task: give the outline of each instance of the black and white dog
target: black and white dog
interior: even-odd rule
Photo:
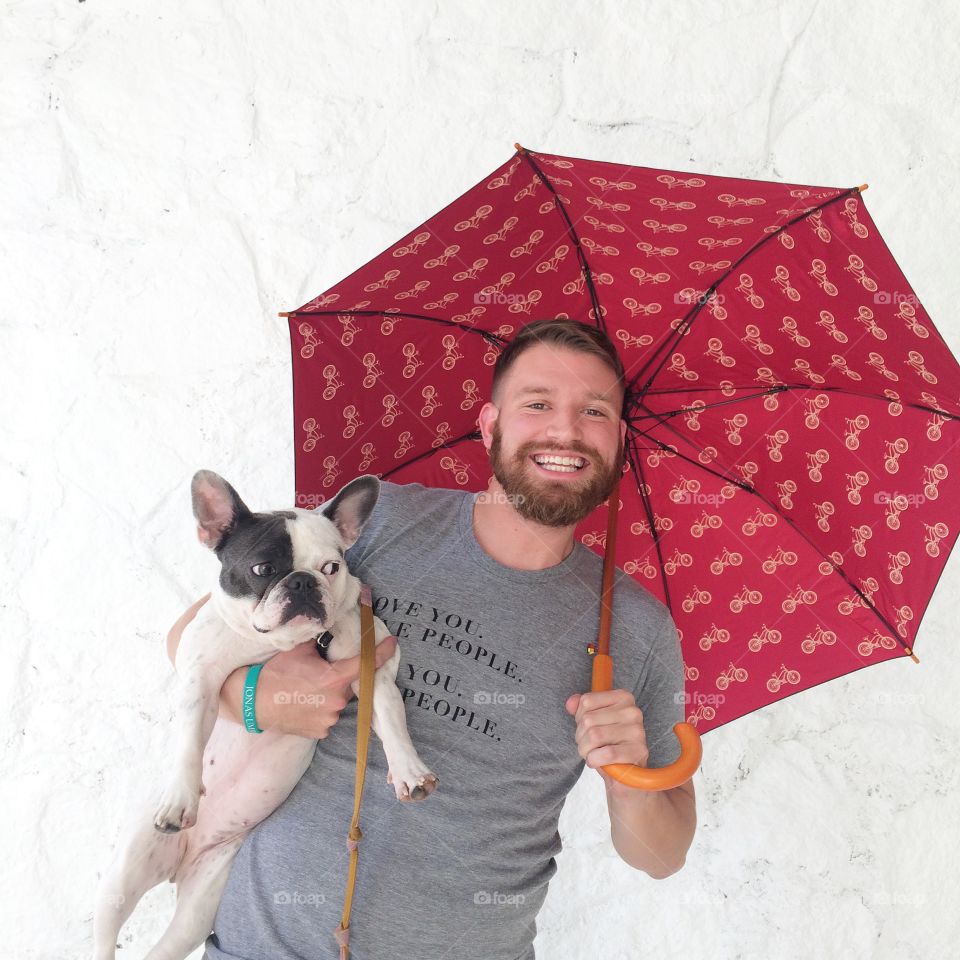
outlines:
[[[113,960],[119,931],[145,892],[165,879],[177,883],[177,908],[169,926],[146,960],[182,960],[209,935],[234,856],[248,832],[286,799],[313,759],[317,741],[268,729],[256,736],[237,723],[218,719],[219,692],[227,676],[240,666],[257,663],[324,635],[330,662],[360,653],[359,582],[346,568],[343,552],[356,541],[377,500],[380,482],[373,476],[362,476],[347,484],[322,511],[294,510],[251,513],[230,484],[212,471],[196,472],[191,490],[200,541],[215,552],[222,566],[210,599],[185,628],[176,655],[178,697],[176,743],[165,786],[125,827],[112,862],[99,883],[94,916],[94,960]],[[432,793],[439,780],[419,758],[407,732],[403,700],[395,681],[400,655],[399,647],[375,674],[372,728],[382,742],[397,799],[419,801]],[[377,643],[390,631],[375,617]]]

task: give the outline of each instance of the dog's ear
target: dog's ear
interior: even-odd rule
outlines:
[[[346,484],[331,501],[322,508],[321,512],[335,524],[342,537],[345,549],[351,547],[359,537],[363,527],[369,518],[379,497],[380,484],[377,477],[370,475],[363,475]]]
[[[193,511],[198,523],[198,537],[201,543],[215,551],[219,549],[227,535],[240,519],[251,516],[251,513],[232,486],[215,472],[207,470],[199,470],[192,479],[191,488]]]

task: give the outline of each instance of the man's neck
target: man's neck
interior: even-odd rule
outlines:
[[[567,527],[548,527],[522,517],[512,505],[498,482],[492,478],[489,488],[478,496],[473,511],[473,530],[480,547],[492,558],[502,565],[516,569],[532,570],[545,569],[560,563],[573,551],[575,525]]]

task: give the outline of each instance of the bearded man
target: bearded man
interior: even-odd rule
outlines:
[[[607,498],[622,470],[624,370],[615,347],[598,327],[561,318],[530,323],[504,348],[495,365],[490,401],[480,409],[479,426],[493,472],[486,491],[477,494],[384,482],[374,512],[345,561],[372,590],[375,611],[395,635],[377,645],[378,666],[401,644],[399,674],[411,740],[441,783],[425,802],[397,804],[393,789],[376,791],[387,775],[383,753],[370,750],[364,802],[364,835],[351,928],[351,952],[367,960],[417,956],[426,960],[533,960],[536,919],[562,847],[556,826],[566,797],[586,764],[604,778],[613,846],[625,863],[659,880],[682,868],[697,825],[693,783],[655,794],[622,786],[598,768],[620,762],[659,767],[675,761],[680,750],[671,728],[683,719],[683,674],[678,635],[667,607],[630,577],[617,570],[610,647],[618,689],[590,693],[591,663],[584,650],[598,625],[601,559],[574,538],[575,526]],[[319,739],[315,759],[286,801],[250,833],[235,860],[204,955],[211,960],[294,960],[336,956],[330,931],[338,924],[348,861],[343,844],[353,805],[357,711],[349,684],[359,676],[358,658],[327,664],[308,644],[266,662],[257,687],[257,725]],[[244,668],[223,684],[220,714],[241,723]],[[171,652],[202,600],[185,613],[168,637]]]

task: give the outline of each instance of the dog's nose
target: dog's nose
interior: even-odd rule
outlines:
[[[303,591],[301,592],[315,591],[317,586],[315,578],[311,574],[304,572],[296,572],[291,576],[287,582],[287,589],[290,591]]]

